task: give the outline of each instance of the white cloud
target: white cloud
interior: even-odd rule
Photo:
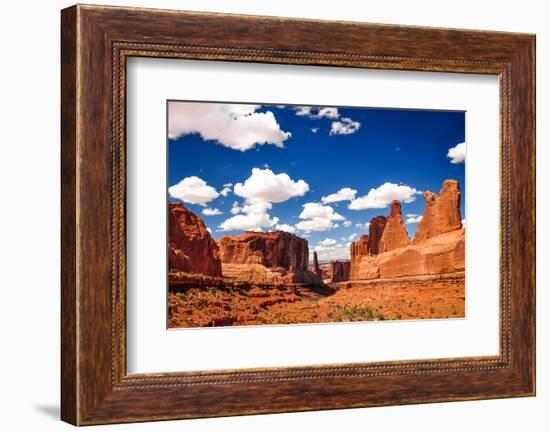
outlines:
[[[318,244],[314,248],[311,252],[312,254],[313,251],[317,252],[319,260],[323,261],[343,259],[350,259],[350,244],[348,243],[344,244],[338,243],[336,244],[327,246]]]
[[[331,203],[350,200],[348,201],[354,200],[357,190],[352,189],[348,187],[345,187],[334,193],[327,196],[323,196],[321,199],[322,203],[326,204]]]
[[[333,221],[326,219],[316,217],[316,218],[301,221],[295,225],[297,228],[307,233],[312,232],[318,232],[327,231],[333,229],[334,225]]]
[[[212,232],[211,228],[208,227],[206,228],[209,233],[212,234]]]
[[[451,163],[456,164],[462,163],[465,161],[466,153],[466,144],[464,143],[460,143],[453,147],[448,150],[447,156],[450,160]]]
[[[175,198],[187,203],[196,204],[204,206],[209,202],[218,197],[219,195],[215,188],[207,185],[205,181],[200,178],[195,176],[185,178],[178,183],[168,188],[168,191],[171,197]]]
[[[285,173],[275,174],[269,169],[265,169],[253,168],[251,176],[244,183],[237,183],[233,190],[235,194],[244,198],[249,201],[263,201],[277,203],[283,202],[293,197],[302,196],[309,190],[309,185],[303,180],[294,181]]]
[[[415,196],[422,193],[422,192],[403,184],[396,184],[387,182],[375,189],[374,188],[369,191],[367,195],[358,198],[351,201],[347,208],[354,210],[361,210],[373,208],[385,208],[394,200],[407,203],[413,202],[416,198]]]
[[[319,128],[311,128],[311,132],[315,134],[316,133],[318,132]]]
[[[305,116],[309,117],[313,119],[323,119],[321,118],[335,119],[339,118],[340,114],[338,108],[332,107],[316,107],[302,106],[294,107],[296,116]]]
[[[346,219],[343,216],[335,212],[333,208],[329,206],[323,205],[319,203],[310,202],[303,205],[303,209],[299,216],[300,219],[304,219],[321,218],[333,221],[339,220],[342,221]]]
[[[332,207],[323,205],[319,203],[310,202],[303,205],[303,209],[299,216],[299,218],[303,220],[296,224],[296,227],[301,230],[307,232],[318,231],[316,232],[327,231],[335,228],[339,225],[333,222],[338,221],[344,221],[345,219],[341,214],[336,213]]]
[[[343,117],[338,121],[332,121],[331,128],[329,134],[332,135],[347,135],[352,134],[358,131],[361,125],[360,122],[352,120],[352,119],[347,117]]]
[[[466,226],[466,219],[462,219],[461,223],[462,223],[463,226]]]
[[[287,224],[277,224],[275,227],[276,230],[280,230],[285,232],[294,233],[295,233],[296,229],[295,227]]]
[[[304,195],[310,188],[304,180],[293,181],[286,173],[275,174],[269,169],[254,168],[250,177],[243,183],[236,183],[233,189],[235,195],[245,198],[245,203],[241,206],[235,201],[231,209],[232,217],[224,221],[219,227],[221,231],[236,230],[251,230],[270,229],[277,226],[279,219],[268,214],[272,207],[272,203],[278,203],[283,202],[293,197]],[[289,225],[279,225],[285,228]]]
[[[357,234],[355,233],[352,234],[348,237],[347,238],[348,241],[352,241],[356,238]]]
[[[205,208],[202,210],[202,214],[206,216],[210,216],[219,215],[223,214],[219,209],[215,208]]]
[[[370,222],[367,222],[363,223],[357,223],[356,222],[355,227],[363,229],[368,229],[370,226]]]
[[[214,140],[227,147],[242,151],[246,151],[257,145],[272,144],[278,147],[284,147],[284,142],[292,135],[281,129],[272,111],[262,112],[256,112],[262,105],[254,105],[215,103],[169,102],[169,116],[168,133],[171,140],[184,135],[197,133],[205,140]]]
[[[326,107],[318,109],[316,113],[312,115],[312,118],[319,119],[324,118],[335,119],[339,118],[340,115],[338,109],[333,107]]]
[[[423,216],[422,215],[412,214],[407,214],[406,217],[405,223],[408,224],[413,224],[418,223],[422,220]]]
[[[348,220],[347,220],[343,222],[343,226],[346,227],[350,227],[352,224],[352,222]]]
[[[231,192],[233,184],[231,183],[227,183],[225,184],[224,184],[222,189],[220,192],[221,195],[225,197]]]
[[[327,238],[323,240],[318,242],[319,245],[324,246],[331,246],[337,244],[337,241],[331,238]]]
[[[268,202],[256,202],[243,205],[239,210],[244,214],[237,214],[221,223],[218,230],[224,231],[243,230],[256,231],[260,231],[264,228],[269,229],[277,225],[279,219],[276,217],[271,217],[267,212],[272,206],[272,204]]]

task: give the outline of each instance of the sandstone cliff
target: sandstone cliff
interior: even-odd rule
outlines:
[[[428,191],[424,193],[426,205],[423,216],[415,235],[414,242],[417,243],[444,233],[462,228],[460,205],[460,189],[457,180],[445,180],[441,190],[439,196],[432,192]]]
[[[209,276],[218,277],[222,276],[222,270],[218,246],[206,228],[203,221],[181,203],[174,203],[170,202],[168,206],[168,244],[169,268],[181,271],[202,274]]]
[[[408,245],[410,242],[408,235],[402,216],[400,203],[397,201],[392,201],[390,214],[386,221],[386,224],[383,230],[382,236],[380,239],[378,252],[381,253],[388,252],[397,248]]]
[[[293,283],[316,284],[322,283],[321,277],[308,269],[309,252],[307,240],[287,232],[277,231],[275,232],[246,232],[239,235],[222,237],[219,241],[220,253],[224,275],[229,275],[234,278],[251,282],[265,283],[267,279],[271,283]]]

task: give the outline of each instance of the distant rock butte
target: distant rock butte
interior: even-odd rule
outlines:
[[[386,221],[386,224],[383,230],[382,236],[380,239],[378,253],[388,252],[397,248],[408,245],[410,242],[408,235],[402,216],[400,203],[396,200],[392,202],[390,214]]]
[[[168,206],[168,218],[169,242],[168,246],[169,262],[169,267],[184,272],[196,273],[216,277],[221,277],[222,273],[222,269],[218,246],[215,241],[211,236],[202,220],[182,204],[170,202]]]
[[[428,191],[424,193],[426,205],[422,219],[420,222],[415,235],[414,242],[417,243],[441,234],[462,228],[460,205],[460,200],[461,196],[459,184],[456,180],[444,180],[439,196],[432,192]]]
[[[286,283],[322,284],[321,276],[308,269],[309,252],[307,240],[287,232],[276,231],[274,232],[246,232],[239,235],[223,237],[218,241],[224,276],[250,282]]]
[[[345,281],[349,280],[350,276],[350,260],[331,260],[332,272],[331,282],[338,282]]]
[[[350,280],[363,280],[414,275],[443,274],[465,270],[465,233],[461,222],[460,203],[460,191],[458,182],[454,180],[445,180],[439,196],[431,192],[425,192],[426,206],[423,217],[417,231],[414,241],[410,241],[402,218],[400,204],[394,200],[389,215],[382,230],[378,253],[373,252],[373,236],[380,233],[370,233],[367,247],[363,236],[351,245]],[[376,218],[371,221],[371,226]]]

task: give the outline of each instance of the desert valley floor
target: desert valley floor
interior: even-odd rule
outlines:
[[[420,286],[418,277],[354,283],[345,282],[329,283],[325,289],[316,290],[290,286],[262,287],[192,287],[181,289],[172,284],[169,294],[169,327],[198,327],[240,325],[314,323],[437,318],[456,318],[465,316],[464,273],[450,276],[425,277]]]

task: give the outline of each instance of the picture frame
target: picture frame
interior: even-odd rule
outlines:
[[[61,12],[61,171],[61,260],[61,419],[75,425],[84,425],[422,403],[528,396],[535,396],[535,36],[528,34],[368,24],[85,5],[76,5]],[[499,76],[500,100],[500,353],[496,356],[262,368],[131,374],[126,372],[126,125],[126,60],[132,57],[343,67],[371,69],[487,74]]]

